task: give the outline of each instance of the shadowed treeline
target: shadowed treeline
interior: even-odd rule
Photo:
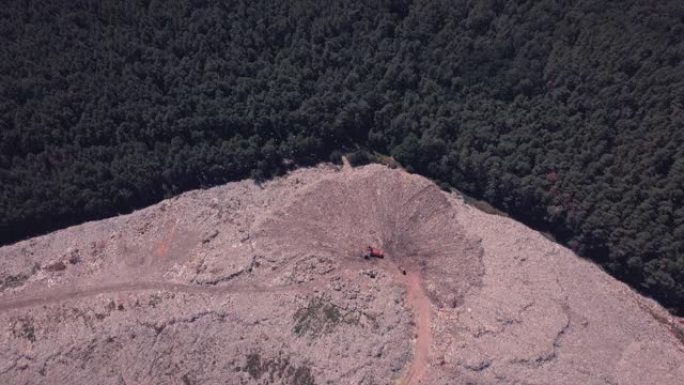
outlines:
[[[83,221],[126,212],[183,191],[247,177],[262,179],[284,172],[288,167],[338,159],[342,153],[352,151],[361,160],[367,150],[393,155],[406,167],[483,199],[528,224],[551,232],[563,243],[604,266],[609,272],[681,313],[684,300],[684,62],[684,11],[681,1],[482,1],[287,2],[255,1],[26,1],[13,1],[0,11],[0,238],[2,244]]]

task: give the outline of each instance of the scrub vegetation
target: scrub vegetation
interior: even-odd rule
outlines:
[[[311,299],[308,305],[297,310],[294,315],[294,327],[293,331],[295,335],[300,336],[308,335],[312,338],[316,338],[322,335],[333,331],[339,324],[359,325],[363,315],[373,321],[372,319],[359,311],[344,309],[334,304],[324,297],[316,297]]]

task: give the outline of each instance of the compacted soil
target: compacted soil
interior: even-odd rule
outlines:
[[[187,193],[129,215],[84,224],[0,248],[0,383],[5,384],[574,384],[679,384],[684,376],[684,334],[680,321],[566,249],[508,218],[487,214],[465,204],[457,193],[446,193],[422,177],[376,165],[344,170],[328,165],[300,170],[260,186],[249,180]],[[362,258],[368,245],[383,248],[385,259]]]

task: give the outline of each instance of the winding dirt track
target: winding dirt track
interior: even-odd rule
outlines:
[[[407,301],[413,310],[415,321],[416,337],[414,355],[413,359],[406,373],[399,383],[401,385],[416,385],[424,383],[424,378],[428,368],[429,360],[428,356],[432,342],[431,325],[431,313],[430,302],[422,286],[420,274],[415,272],[407,272],[404,282],[407,290]]]
[[[299,285],[286,285],[269,287],[243,284],[239,285],[203,286],[164,281],[152,281],[138,282],[115,282],[108,284],[84,287],[60,288],[49,292],[23,296],[9,300],[0,300],[0,313],[23,308],[46,305],[105,294],[145,291],[158,291],[179,292],[195,294],[223,294],[287,292],[297,291],[304,288]],[[413,310],[415,322],[415,341],[414,356],[403,378],[399,381],[399,385],[415,385],[422,384],[428,367],[428,356],[432,341],[431,328],[431,315],[430,302],[422,286],[420,273],[415,272],[407,272],[407,276],[395,275],[407,290],[407,303]],[[392,271],[397,271],[394,267],[387,266]]]
[[[61,288],[45,293],[24,296],[7,300],[0,300],[0,313],[12,310],[51,304],[61,302],[104,294],[156,290],[160,291],[181,292],[195,294],[220,294],[251,293],[288,292],[303,289],[294,285],[274,286],[268,287],[253,285],[233,285],[211,286],[202,286],[171,282],[156,281],[141,282],[116,282],[102,285],[83,287]]]
[[[432,311],[431,302],[423,286],[424,279],[420,271],[412,270],[405,270],[390,259],[378,260],[378,266],[390,274],[394,282],[403,286],[406,290],[405,299],[413,314],[415,326],[414,327],[414,350],[412,360],[407,364],[406,369],[402,377],[394,383],[398,385],[416,385],[428,383],[429,354],[432,346]],[[403,275],[402,270],[407,273]]]

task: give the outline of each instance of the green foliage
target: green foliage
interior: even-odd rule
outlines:
[[[268,358],[262,358],[259,353],[251,353],[247,355],[245,367],[238,369],[247,372],[252,379],[259,380],[263,379],[264,382],[259,383],[274,383],[290,385],[315,385],[315,381],[310,367],[306,365],[295,366],[290,362],[289,358],[281,353],[274,357]]]
[[[368,164],[373,160],[373,156],[366,151],[367,150],[359,149],[348,154],[347,153],[347,158],[350,164],[355,167],[364,165]]]
[[[319,337],[323,334],[332,332],[339,324],[359,325],[363,314],[358,311],[347,311],[339,307],[323,297],[316,297],[311,300],[308,305],[297,310],[294,315],[295,325],[293,331],[298,336],[303,336],[308,334],[313,338]]]
[[[245,370],[253,379],[258,379],[262,376],[261,358],[260,354],[256,353],[248,354],[246,361]]]
[[[293,165],[311,165],[360,148],[392,155],[409,170],[419,172],[483,200],[534,227],[552,233],[557,239],[675,311],[684,312],[684,83],[684,5],[678,0],[605,2],[540,0],[395,2],[237,1],[229,4],[201,1],[74,1],[66,3],[49,0],[41,3],[9,2],[0,14],[0,242],[5,243],[76,223],[127,212],[180,192],[252,176],[259,180],[283,173]],[[368,153],[356,151],[352,155],[358,165],[372,159]]]

